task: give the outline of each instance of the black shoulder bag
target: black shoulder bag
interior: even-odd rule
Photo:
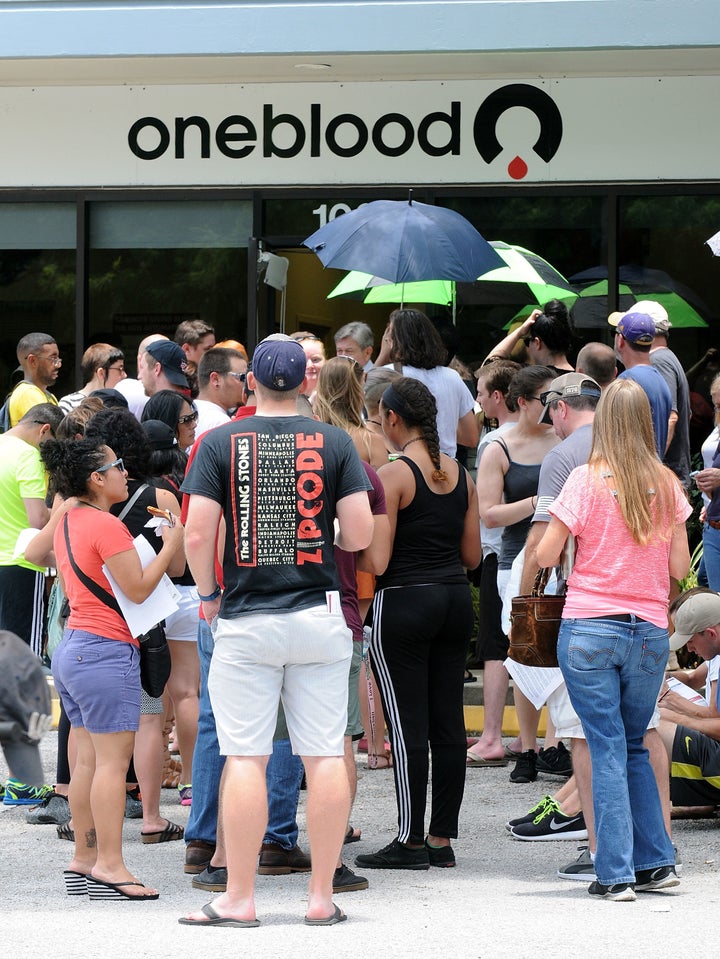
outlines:
[[[157,698],[163,694],[171,669],[171,657],[165,634],[164,625],[160,623],[153,627],[148,633],[138,636],[140,656],[140,672],[142,689],[150,696]],[[122,612],[114,596],[85,574],[76,563],[72,553],[68,530],[68,517],[66,513],[63,523],[65,542],[69,560],[73,570],[78,578],[94,596],[123,618]]]

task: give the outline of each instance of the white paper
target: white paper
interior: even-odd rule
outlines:
[[[504,663],[506,669],[516,685],[538,710],[544,706],[548,698],[563,682],[562,672],[559,667],[531,667],[520,664],[508,658]]]
[[[158,585],[142,604],[136,604],[126,597],[105,564],[102,569],[110,584],[131,633],[134,638],[146,632],[162,620],[179,609],[180,594],[168,576],[164,573]],[[144,536],[139,534],[133,541],[139,555],[142,567],[145,568],[157,555]]]
[[[666,679],[666,683],[669,690],[678,694],[684,698],[696,704],[708,706],[708,702],[702,694],[674,677],[668,676]]]
[[[15,560],[24,558],[24,552],[29,544],[37,535],[40,531],[39,529],[30,527],[32,528],[26,528],[20,531],[17,538],[12,559]]]

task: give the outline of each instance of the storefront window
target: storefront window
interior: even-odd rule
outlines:
[[[28,332],[45,332],[55,337],[66,362],[58,380],[56,391],[59,397],[70,388],[74,344],[76,215],[74,203],[0,203],[0,389],[4,397],[11,384],[11,375],[16,366],[16,346],[19,339]]]
[[[456,210],[466,217],[488,241],[499,240],[509,244],[518,245],[537,253],[568,279],[574,274],[607,261],[607,223],[605,198],[601,196],[565,196],[535,195],[525,193],[515,196],[437,197],[437,202]],[[458,308],[457,326],[462,342],[461,355],[469,361],[482,358],[505,334],[508,322],[529,303],[488,302],[482,305],[463,305],[461,301]],[[578,346],[586,340],[603,338],[597,330],[578,328]]]
[[[652,299],[654,293],[674,292],[692,305],[695,312],[713,328],[716,319],[720,314],[720,260],[713,256],[705,241],[720,229],[720,197],[716,195],[629,195],[620,199],[619,210],[618,260],[621,282],[625,271],[639,277],[638,298]],[[670,335],[671,347],[680,357],[686,368],[693,364],[709,345],[715,345],[715,335],[708,341],[707,328],[681,325],[691,316],[679,305],[675,323]],[[672,322],[674,313],[671,300],[666,304]]]
[[[90,204],[89,309],[89,330],[91,342],[104,339],[122,347],[131,364],[140,338],[155,331],[172,337],[179,322],[199,317],[215,327],[217,338],[244,338],[247,326],[247,245],[252,232],[252,207],[249,201],[189,201],[99,202]]]

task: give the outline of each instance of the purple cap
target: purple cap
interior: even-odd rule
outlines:
[[[623,315],[618,322],[617,327],[617,332],[621,334],[625,339],[631,343],[639,345],[651,345],[655,336],[655,324],[651,316],[647,314],[638,312],[628,312]]]
[[[280,392],[285,392],[299,387],[305,378],[307,362],[306,355],[300,343],[283,334],[272,334],[257,345],[252,358],[252,372],[259,383],[269,389]]]

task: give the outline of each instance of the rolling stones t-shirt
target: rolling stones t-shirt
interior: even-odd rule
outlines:
[[[371,488],[350,436],[337,428],[303,416],[253,416],[215,428],[204,437],[182,485],[182,493],[205,496],[221,504],[227,525],[223,560],[224,590],[220,614],[222,619],[262,610],[281,612],[324,604],[327,590],[339,590],[339,580],[333,553],[335,504],[344,497]]]

